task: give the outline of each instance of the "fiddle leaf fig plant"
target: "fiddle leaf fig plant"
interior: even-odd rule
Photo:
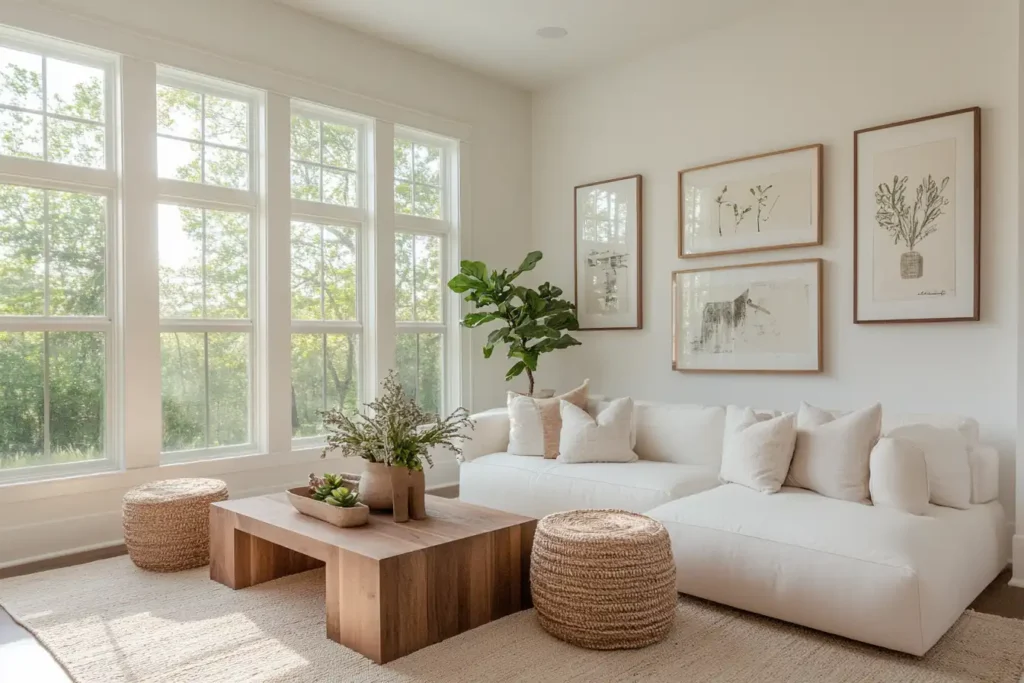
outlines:
[[[532,271],[543,256],[539,250],[529,253],[518,268],[510,273],[507,269],[489,271],[485,262],[462,260],[459,274],[449,281],[448,286],[452,291],[461,294],[479,310],[466,314],[462,322],[464,327],[473,328],[496,321],[500,326],[491,331],[483,348],[484,358],[490,358],[497,344],[507,345],[507,358],[518,359],[507,372],[505,379],[509,381],[525,372],[529,381],[529,394],[534,394],[536,372],[540,355],[582,344],[565,331],[578,331],[579,325],[574,304],[560,297],[564,290],[545,282],[535,290],[514,284],[515,280],[525,272]]]

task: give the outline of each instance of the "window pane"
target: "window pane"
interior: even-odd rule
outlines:
[[[394,155],[395,177],[399,179],[412,180],[412,143],[406,140],[396,139],[395,142]]]
[[[54,162],[96,168],[105,168],[104,129],[103,125],[68,121],[58,119],[48,118],[47,159]]]
[[[162,178],[168,178],[192,182],[201,182],[201,147],[200,143],[185,142],[168,138],[158,137],[158,175]]]
[[[353,228],[334,225],[325,225],[323,246],[324,250],[324,288],[325,320],[357,320],[357,231]]]
[[[321,295],[321,229],[319,225],[301,222],[293,222],[291,236],[291,277],[292,293],[291,318],[299,320],[322,320]]]
[[[320,413],[324,408],[324,355],[323,351],[324,335],[314,334],[292,334],[291,360],[292,404],[291,417],[293,437],[298,438],[318,435],[324,433]]]
[[[412,214],[419,216],[440,219],[442,214],[441,209],[441,205],[440,192],[438,188],[424,185],[415,185],[415,204]]]
[[[104,457],[105,441],[105,334],[97,332],[49,332],[48,336],[50,461],[56,463],[96,459]]]
[[[53,58],[46,58],[46,68],[47,112],[100,122],[104,121],[104,89],[105,75],[102,69],[73,63]]]
[[[249,442],[249,333],[209,333],[208,339],[209,389],[208,395],[209,427],[208,447],[212,447],[244,444]]]
[[[42,112],[42,56],[0,47],[0,105],[10,105]]]
[[[358,133],[356,129],[342,125],[323,122],[323,164],[356,171],[358,165],[357,161],[358,153]]]
[[[411,183],[396,179],[395,184],[395,209],[397,213],[408,214],[413,214],[413,192]]]
[[[44,311],[44,191],[12,185],[0,185],[0,315],[42,315]]]
[[[328,409],[340,407],[348,414],[354,414],[360,410],[358,381],[359,375],[359,336],[355,334],[327,334],[326,339],[326,401]]]
[[[314,201],[320,201],[320,167],[300,162],[293,162],[291,166],[292,171],[291,176],[292,197],[305,200]]]
[[[158,216],[160,283],[160,315],[165,318],[198,318],[203,316],[203,275],[202,271],[203,217],[201,209],[171,205],[160,205]]]
[[[291,118],[291,154],[292,158],[316,163],[320,161],[320,149],[319,122],[302,116],[293,114]]]
[[[341,172],[323,168],[323,201],[326,203],[353,207],[358,206],[357,187],[357,177],[355,173]]]
[[[161,333],[162,371],[162,399],[163,451],[186,450],[205,447],[206,441],[205,341],[205,333],[174,333]]]
[[[49,270],[49,315],[103,315],[105,310],[106,246],[107,231],[106,220],[106,199],[101,196],[88,194],[48,191]]]
[[[414,274],[415,256],[415,235],[400,232],[395,234],[395,269],[396,283],[395,300],[396,320],[406,322],[415,320],[414,308],[415,286]]]
[[[248,148],[249,108],[248,104],[242,101],[207,95],[205,99],[206,112],[205,129],[206,136],[205,141],[242,148]]]
[[[440,413],[442,408],[443,384],[443,335],[439,333],[399,333],[396,340],[396,362],[399,380],[407,394],[414,395],[417,402],[424,410],[434,413]]]
[[[243,319],[249,317],[248,297],[249,281],[249,215],[245,213],[206,210],[205,291],[206,295],[205,318],[230,318]]]
[[[39,159],[43,159],[43,117],[39,115],[13,111],[0,108],[0,154],[12,156]]]
[[[441,238],[437,236],[416,235],[415,240],[415,319],[419,321],[442,322],[441,274]]]
[[[22,467],[40,464],[44,450],[43,351],[43,334],[35,332],[0,332],[0,374],[4,379],[0,385],[0,468]]]
[[[158,133],[167,134],[199,141],[201,137],[201,115],[202,99],[201,94],[185,90],[162,85],[157,85],[157,125]]]
[[[441,148],[431,147],[416,143],[414,147],[414,173],[413,178],[417,186],[421,184],[436,186],[441,186]]]
[[[249,155],[244,152],[210,146],[205,147],[205,173],[206,183],[214,185],[239,189],[249,189]]]

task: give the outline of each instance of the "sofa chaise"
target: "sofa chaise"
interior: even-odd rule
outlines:
[[[998,502],[998,456],[994,449],[979,443],[978,424],[974,419],[944,415],[883,415],[882,435],[902,425],[921,423],[959,430],[968,444],[972,483],[971,508],[962,510],[930,505],[925,516],[828,498],[807,490],[785,487],[777,494],[765,494],[734,484],[720,484],[718,476],[725,428],[725,408],[636,401],[634,416],[637,462],[568,464],[542,458],[507,454],[509,423],[507,411],[501,408],[474,415],[475,431],[466,445],[460,470],[460,498],[466,502],[536,517],[573,508],[618,508],[646,514],[664,523],[671,537],[679,592],[909,654],[924,655],[1008,562],[1009,536],[1002,507]]]

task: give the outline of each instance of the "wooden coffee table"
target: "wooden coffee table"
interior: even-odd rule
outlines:
[[[379,663],[385,663],[465,631],[531,606],[529,582],[530,553],[537,520],[434,496],[427,496],[428,519],[396,524],[389,514],[373,513],[367,526],[342,529],[298,513],[282,493],[214,503],[211,507],[211,578],[235,590],[326,565],[326,593],[327,637]]]

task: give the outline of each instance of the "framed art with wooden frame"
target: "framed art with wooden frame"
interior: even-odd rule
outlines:
[[[672,275],[673,370],[685,372],[784,373],[814,373],[822,371],[822,259],[806,259],[676,271]]]
[[[687,258],[818,245],[822,244],[822,143],[730,160],[683,170],[678,173],[678,204],[679,258]]]
[[[854,133],[854,323],[867,323],[977,321],[980,317],[981,139],[981,111],[978,106],[859,130]]]
[[[643,320],[642,301],[642,176],[637,174],[574,187],[574,229],[575,301],[581,330],[614,330],[641,329]]]

